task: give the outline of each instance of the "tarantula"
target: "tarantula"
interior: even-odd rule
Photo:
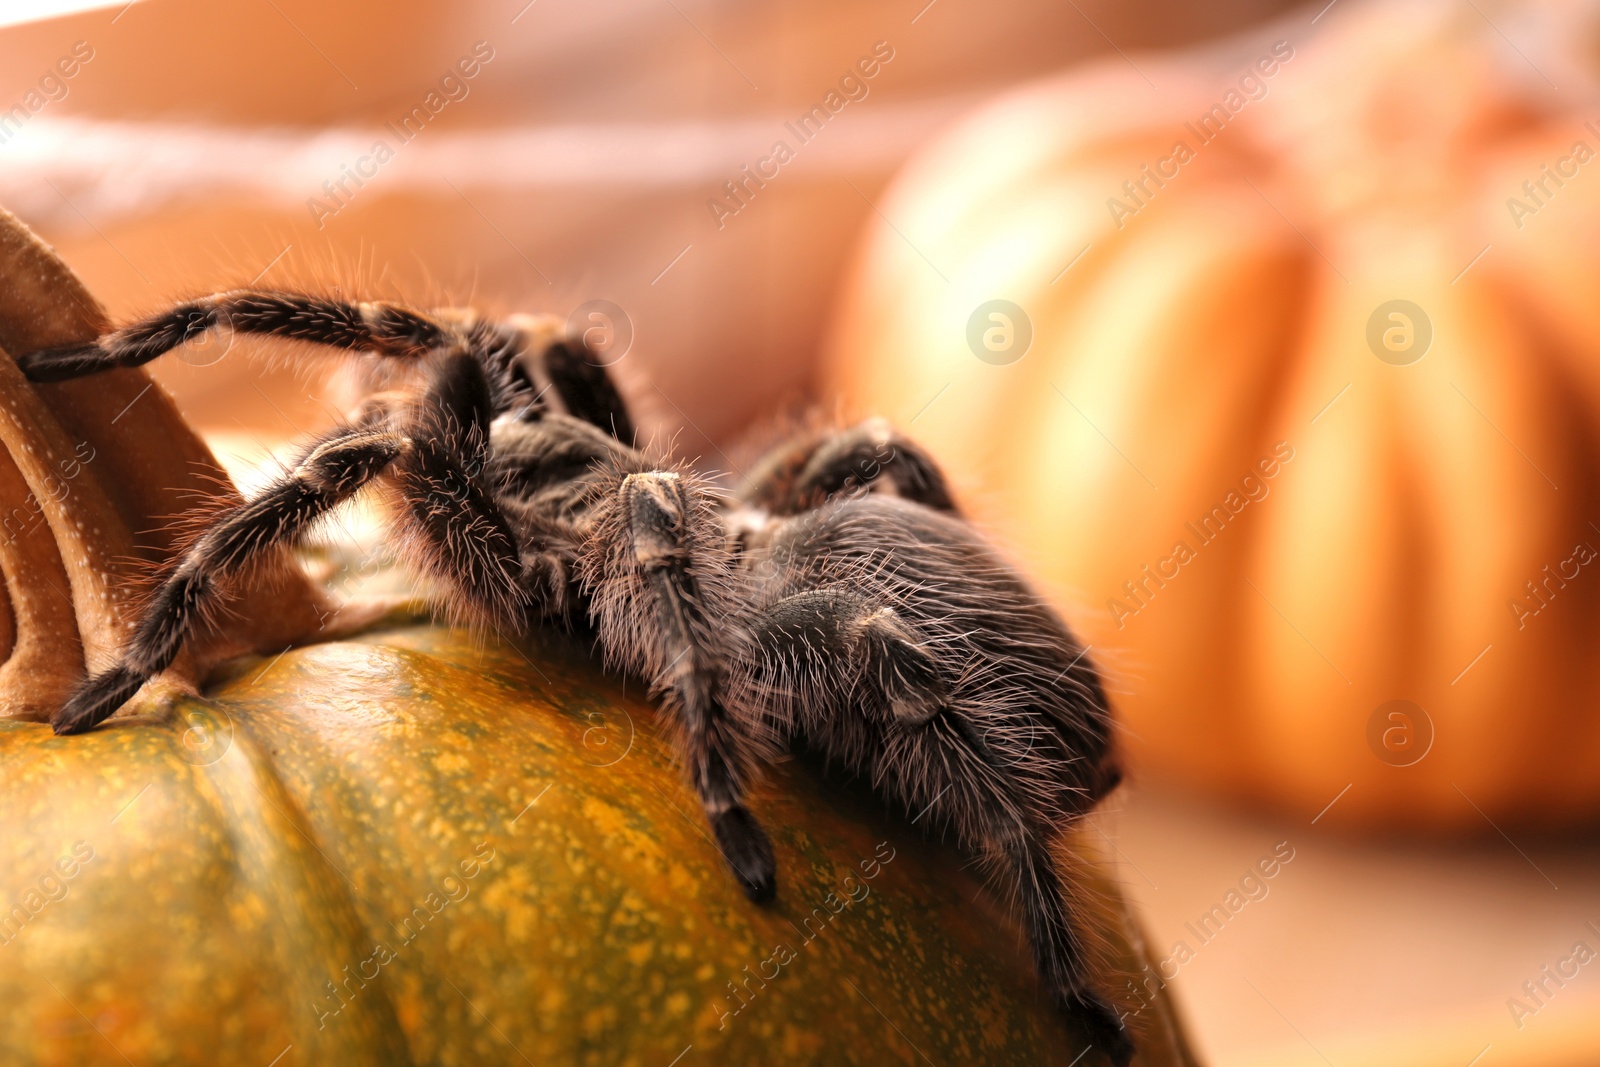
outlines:
[[[349,420],[310,441],[291,470],[250,499],[217,512],[156,588],[117,664],[85,679],[52,721],[58,734],[93,729],[171,662],[196,621],[225,596],[231,580],[297,542],[326,513],[376,482],[392,491],[394,531],[409,561],[477,619],[520,632],[549,619],[591,626],[609,663],[648,678],[670,714],[690,776],[724,857],[750,899],[766,902],[777,890],[772,845],[744,801],[754,773],[780,744],[799,741],[858,772],[919,819],[926,813],[1011,877],[1039,974],[1057,1006],[1089,1022],[1094,1042],[1124,1066],[1133,1048],[1116,1010],[1089,984],[1085,937],[1071,915],[1069,886],[1053,854],[1066,830],[1118,783],[1110,711],[1094,667],[1062,622],[956,510],[941,472],[924,451],[877,419],[848,429],[799,433],[766,453],[729,495],[704,475],[641,450],[622,394],[582,344],[524,317],[496,323],[459,310],[424,314],[388,303],[349,303],[290,292],[234,291],[187,302],[81,345],[34,352],[18,360],[29,379],[49,382],[147,362],[217,328],[315,343],[396,361],[398,388],[372,394]]]

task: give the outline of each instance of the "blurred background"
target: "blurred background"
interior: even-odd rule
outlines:
[[[737,469],[742,439],[768,417],[805,407],[895,419],[949,467],[965,508],[1038,578],[1103,664],[1128,733],[1133,782],[1098,820],[1212,1064],[1581,1065],[1600,1061],[1600,773],[1600,574],[1600,110],[1597,5],[1577,2],[1177,0],[782,2],[499,0],[378,3],[10,0],[0,8],[0,202],[50,241],[119,319],[194,293],[252,284],[562,316],[606,351],[650,433],[716,469]],[[154,375],[237,470],[332,420],[349,399],[321,365],[243,341],[159,362]],[[1241,877],[1269,856],[1290,857],[1262,891],[1240,893]]]

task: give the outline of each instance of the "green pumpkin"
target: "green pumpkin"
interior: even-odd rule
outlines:
[[[348,639],[230,663],[199,698],[152,696],[90,735],[56,738],[44,724],[0,721],[0,801],[8,859],[0,876],[0,1062],[11,1064],[667,1064],[1096,1064],[1102,1060],[1044,1004],[1016,926],[966,872],[964,858],[888,812],[874,797],[801,759],[773,770],[752,805],[774,837],[782,880],[774,906],[749,904],[725,869],[653,710],[563,637],[541,636],[517,645],[411,620]],[[1107,942],[1106,988],[1131,1009],[1143,1065],[1192,1064],[1165,992],[1131,992],[1126,977],[1145,974],[1135,928],[1112,884],[1091,871],[1092,924]]]

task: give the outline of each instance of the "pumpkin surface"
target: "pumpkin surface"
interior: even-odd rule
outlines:
[[[1547,47],[1515,50],[1471,4],[1339,4],[1310,26],[1306,12],[1267,35],[1197,53],[1119,61],[1026,88],[989,106],[923,153],[897,180],[846,292],[833,332],[825,382],[854,409],[896,417],[939,455],[972,509],[1013,542],[1105,664],[1136,763],[1147,774],[1252,804],[1270,803],[1331,826],[1491,831],[1488,821],[1555,827],[1600,816],[1600,576],[1592,565],[1600,539],[1600,130],[1592,119],[1594,25],[1557,6],[1510,5]]]
[[[968,875],[963,861],[860,791],[799,760],[773,772],[752,805],[773,835],[780,866],[780,896],[771,908],[747,903],[722,864],[652,711],[566,639],[548,636],[517,645],[411,620],[372,633],[225,665],[201,697],[150,697],[87,736],[57,738],[41,723],[0,721],[0,802],[8,858],[0,872],[0,1062],[11,1064],[602,1064],[787,1063],[1090,1064],[1102,1062],[1042,1001],[1018,930]],[[1129,991],[1144,964],[1136,927],[1086,842],[1078,842],[1082,880],[1108,962],[1101,983],[1130,1009],[1143,1065],[1191,1064],[1166,992]]]

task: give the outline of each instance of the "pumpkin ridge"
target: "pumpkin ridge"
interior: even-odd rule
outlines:
[[[314,1049],[322,1045],[308,1024],[339,1002],[313,996],[322,990],[315,979],[325,972],[325,982],[347,982],[345,967],[354,969],[370,955],[373,932],[361,916],[361,892],[316,835],[316,827],[251,734],[246,715],[242,729],[236,721],[227,752],[194,770],[227,827],[239,891],[252,895],[266,894],[261,901],[267,913],[283,917],[268,929],[285,985],[306,989],[304,1014],[291,1033],[296,1047]],[[362,1037],[358,1048],[382,1047],[382,1058],[357,1062],[411,1064],[410,1049],[389,991],[380,981],[360,983],[348,1006],[359,1008],[355,1017],[348,1017],[344,1006],[334,1010],[340,1029],[353,1030]],[[230,718],[226,705],[179,700],[179,710]],[[285,921],[298,917],[316,919],[315,927],[286,928]],[[275,823],[295,831],[292,837],[273,832]],[[348,1052],[328,1050],[329,1058],[342,1060]],[[298,877],[286,888],[284,874],[292,870]],[[173,741],[175,748],[183,744],[181,736]]]

